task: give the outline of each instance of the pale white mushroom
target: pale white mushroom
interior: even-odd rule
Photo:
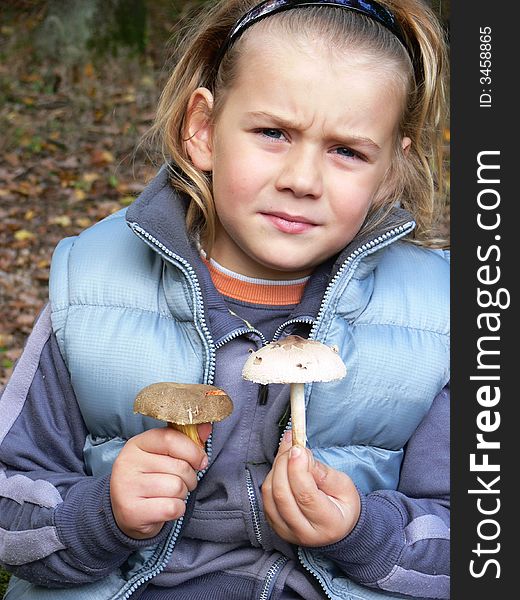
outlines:
[[[185,384],[170,382],[158,382],[143,388],[136,397],[134,403],[134,412],[157,419],[166,421],[168,425],[184,433],[199,445],[204,446],[198,435],[197,424],[218,422],[229,416],[233,410],[233,404],[226,392],[216,386],[201,384]]]
[[[306,446],[306,427],[304,393],[304,384],[312,382],[326,382],[343,378],[346,374],[346,367],[335,347],[331,347],[314,340],[309,340],[296,335],[292,335],[278,341],[270,343],[258,350],[251,353],[243,368],[242,374],[243,378],[261,384],[277,383],[290,384],[290,396],[293,445]]]

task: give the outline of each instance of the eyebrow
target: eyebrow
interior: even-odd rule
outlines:
[[[332,136],[343,143],[367,148],[378,152],[381,150],[380,146],[371,139],[366,137],[353,134],[337,134],[339,135]],[[297,129],[301,128],[297,122],[294,122],[284,118],[265,111],[252,111],[246,113],[246,116],[250,118],[265,118],[272,122],[273,124],[282,128],[293,129],[293,128]]]

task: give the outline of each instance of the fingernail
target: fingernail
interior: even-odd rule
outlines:
[[[208,465],[208,457],[206,456],[205,455],[200,464],[199,470],[204,470]]]
[[[290,458],[296,459],[297,458],[302,455],[302,449],[298,446],[293,446],[290,451]]]
[[[283,437],[283,443],[290,443],[292,440],[292,431],[290,430],[288,430],[284,432]]]

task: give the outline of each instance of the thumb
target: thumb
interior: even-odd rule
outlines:
[[[278,450],[277,455],[280,455],[288,451],[292,446],[292,431],[290,430],[286,430],[288,431],[285,431],[280,442]]]

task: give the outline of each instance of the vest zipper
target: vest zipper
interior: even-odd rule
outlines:
[[[322,588],[326,596],[331,600],[333,600],[333,596],[329,593],[328,587],[321,575],[304,562],[303,552],[299,546],[297,551],[300,562],[305,569],[314,576],[314,577],[318,582]]]
[[[202,293],[198,279],[195,271],[188,261],[171,251],[158,240],[143,229],[136,223],[131,223],[132,230],[148,244],[169,262],[175,265],[182,271],[191,287],[193,295],[194,305],[194,322],[197,327],[197,320],[200,327],[201,338],[205,346],[208,369],[204,376],[204,382],[209,384],[213,383],[215,367],[215,348],[210,331],[205,319]]]
[[[397,227],[391,229],[383,234],[364,244],[355,250],[345,259],[340,268],[329,283],[324,294],[318,313],[309,335],[309,339],[314,339],[317,330],[323,317],[324,312],[332,294],[334,286],[338,280],[352,264],[355,259],[360,259],[378,249],[385,246],[412,231],[415,225],[413,220]]]
[[[273,564],[269,569],[266,575],[264,585],[258,600],[267,600],[271,597],[272,591],[274,587],[275,582],[280,572],[283,567],[288,562],[288,558],[284,556],[280,556]]]
[[[309,335],[309,339],[315,339],[317,332],[322,320],[327,306],[333,294],[334,287],[338,280],[351,266],[354,261],[360,259],[376,250],[389,244],[412,231],[415,225],[414,221],[410,221],[390,230],[357,248],[347,257],[335,275],[329,283],[324,294],[317,316],[313,324]],[[332,600],[333,598],[328,590],[328,586],[320,573],[313,568],[306,562],[301,547],[298,547],[298,557],[303,567],[312,574],[322,587],[326,596]],[[281,443],[284,433],[290,429],[292,425],[290,418],[286,427],[280,438],[279,442]],[[310,398],[306,395],[306,406]]]
[[[326,289],[317,315],[315,319],[307,321],[303,319],[302,322],[309,322],[312,326],[309,335],[309,339],[315,339],[317,331],[321,323],[326,308],[332,295],[334,286],[340,277],[348,270],[355,259],[360,259],[378,249],[387,245],[412,231],[415,225],[414,221],[409,221],[388,231],[359,247],[348,256],[329,283]],[[278,442],[281,443],[284,433],[291,429],[292,423],[290,418]],[[277,329],[276,334],[281,334]],[[309,400],[307,396],[306,402]]]
[[[192,290],[194,305],[194,322],[200,334],[205,349],[207,369],[204,374],[204,383],[212,384],[214,379],[216,360],[215,354],[216,350],[210,331],[205,319],[202,293],[196,273],[192,266],[183,258],[170,250],[136,223],[131,223],[132,230],[146,243],[161,255],[164,259],[173,264],[184,274]],[[141,568],[142,574],[136,573],[111,600],[128,600],[139,587],[163,571],[170,559],[181,530],[184,519],[182,515],[177,521],[165,545],[158,549],[152,558],[148,562],[152,562],[155,566],[150,569]],[[207,456],[210,460],[212,453],[212,439],[211,434],[206,443]],[[203,477],[207,469],[196,474],[198,482]],[[186,504],[191,496],[188,492]]]

